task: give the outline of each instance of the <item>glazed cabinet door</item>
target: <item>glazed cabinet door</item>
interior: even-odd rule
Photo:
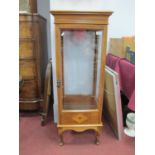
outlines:
[[[105,61],[103,58],[105,54],[103,43],[105,40],[104,34],[104,29],[94,29],[91,28],[87,29],[64,29],[56,28],[56,37],[57,41],[56,52],[57,60],[56,64],[57,72],[57,81],[59,109],[61,111],[70,111],[75,110],[79,111],[84,110],[98,110],[99,106],[101,106],[101,98],[103,90],[104,89],[99,86],[103,85],[103,76],[104,72],[102,72]],[[102,88],[102,92],[100,92],[101,90]]]

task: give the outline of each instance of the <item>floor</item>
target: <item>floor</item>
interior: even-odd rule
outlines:
[[[114,135],[110,127],[109,127],[106,122],[100,138],[100,144],[98,145],[94,144],[95,137],[93,131],[86,131],[81,133],[71,132],[73,131],[68,131],[64,133],[64,139],[65,145],[63,146],[59,146],[59,138],[57,132],[56,124],[53,123],[53,121],[49,121],[43,128],[40,124],[40,121],[41,117],[37,115],[36,115],[29,117],[24,116],[20,116],[19,125],[19,132],[20,130],[19,137],[20,137],[19,142],[20,142],[19,151],[20,155],[89,155],[134,155],[135,153],[135,139],[133,138],[128,137],[124,135],[122,140],[118,141]]]

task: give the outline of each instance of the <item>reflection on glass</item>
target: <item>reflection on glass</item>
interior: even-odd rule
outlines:
[[[102,35],[102,31],[79,31],[71,30],[69,31],[62,31],[61,35],[62,45],[62,50],[63,78],[64,92],[63,101],[64,109],[96,109],[97,107],[98,95],[98,91],[100,75],[100,69],[101,49]]]

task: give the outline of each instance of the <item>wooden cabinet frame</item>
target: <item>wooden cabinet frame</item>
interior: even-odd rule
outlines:
[[[56,49],[56,68],[57,84],[58,106],[58,122],[57,126],[58,128],[58,132],[60,136],[60,145],[63,145],[63,132],[67,130],[73,130],[79,132],[84,131],[90,129],[94,130],[96,133],[96,144],[100,143],[99,142],[99,137],[103,125],[102,120],[102,109],[103,105],[104,87],[104,77],[106,52],[107,38],[107,31],[108,17],[113,13],[110,11],[102,11],[96,12],[74,11],[49,11],[54,15],[55,19],[55,27]],[[93,109],[73,109],[75,110],[68,109],[64,109],[63,105],[64,99],[65,98],[63,88],[64,90],[63,80],[64,82],[63,75],[63,64],[61,50],[62,52],[61,41],[61,31],[64,30],[87,30],[100,31],[104,34],[102,35],[101,66],[100,70],[99,87],[99,93],[97,103],[97,107]],[[81,100],[78,97],[77,98],[77,100]],[[72,98],[72,96],[69,97]]]

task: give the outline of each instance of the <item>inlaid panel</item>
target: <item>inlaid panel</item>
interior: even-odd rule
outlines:
[[[97,109],[96,111],[90,112],[91,111],[87,112],[68,112],[70,111],[66,112],[62,112],[61,117],[61,123],[64,124],[73,124],[71,125],[76,124],[94,124],[99,123],[98,120],[98,114]]]

